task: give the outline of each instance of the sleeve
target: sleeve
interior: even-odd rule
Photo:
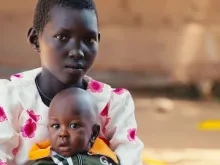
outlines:
[[[10,81],[6,80],[0,80],[0,132],[1,130],[0,137],[0,164],[7,165],[12,164],[14,157],[15,153],[16,153],[19,142],[18,125],[18,110],[17,112],[18,106],[16,96],[14,95],[13,86]]]
[[[141,158],[141,154],[144,146],[141,140],[136,136],[137,130],[137,125],[135,117],[135,113],[134,109],[135,109],[133,100],[128,90],[120,90],[120,92],[113,92],[112,98],[110,102],[109,109],[109,122],[107,126],[106,124],[106,134],[105,136],[110,138],[110,146],[114,151],[119,158],[121,163],[121,165],[142,165]]]

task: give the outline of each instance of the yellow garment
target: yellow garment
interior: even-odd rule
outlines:
[[[50,156],[51,146],[49,141],[45,141],[40,143],[34,144],[29,153],[28,158],[30,160],[35,160],[44,158]],[[91,149],[90,148],[89,153],[93,154],[97,154],[105,156],[110,158],[116,163],[118,163],[118,160],[116,155],[115,154],[101,139],[97,138]]]

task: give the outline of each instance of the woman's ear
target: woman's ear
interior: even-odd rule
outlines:
[[[38,35],[37,30],[33,27],[31,27],[28,31],[27,38],[29,43],[35,51],[39,53],[40,52],[40,48],[38,40]]]
[[[101,33],[99,31],[98,36],[98,42],[100,42],[101,38]]]
[[[94,124],[92,128],[92,133],[91,137],[90,142],[93,144],[98,136],[99,136],[100,130],[100,125],[98,124]]]

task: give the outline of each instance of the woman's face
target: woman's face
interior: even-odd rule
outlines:
[[[96,57],[98,49],[99,36],[97,19],[95,11],[86,9],[80,10],[55,6],[51,12],[50,20],[45,26],[43,32],[39,35],[38,39],[39,43],[39,47],[43,71],[45,69],[48,71],[60,81],[65,84],[69,85],[77,83],[87,72],[91,67]]]

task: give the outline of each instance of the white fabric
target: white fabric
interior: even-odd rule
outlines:
[[[69,165],[73,165],[73,162],[71,157],[66,159],[68,160],[67,161]]]
[[[28,153],[33,144],[47,139],[47,127],[48,107],[43,104],[36,87],[35,82],[36,76],[41,72],[41,68],[36,69],[12,76],[10,81],[4,79],[0,80],[0,164],[6,165],[5,162],[9,165],[21,165],[28,164]],[[100,136],[110,140],[110,146],[116,153],[123,165],[142,165],[140,158],[143,144],[137,137],[132,135],[132,130],[136,130],[137,127],[135,117],[133,100],[130,94],[127,90],[119,90],[111,88],[110,86],[94,80],[89,77],[84,77],[89,84],[87,91],[93,95],[97,102],[99,122],[101,125],[101,131]],[[98,83],[99,87],[96,87]]]

